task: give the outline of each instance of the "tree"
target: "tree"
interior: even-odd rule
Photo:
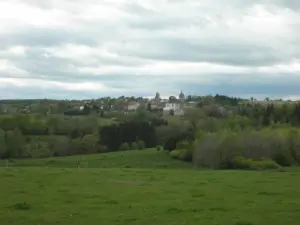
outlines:
[[[131,150],[130,149],[130,147],[128,143],[126,142],[124,143],[122,143],[119,149],[121,151]]]
[[[6,146],[5,135],[5,131],[1,129],[0,130],[0,160],[2,157],[3,159],[6,153],[6,149],[7,151]]]
[[[21,132],[17,129],[16,129],[12,131],[7,131],[6,140],[7,153],[6,156],[8,158],[14,158],[14,157],[18,158],[23,156],[26,154],[25,151],[25,141],[23,136]]]
[[[105,116],[104,111],[105,110],[101,110],[100,113],[100,117],[104,118],[103,117]]]
[[[147,105],[147,111],[151,111],[151,104],[150,101]]]
[[[90,154],[90,153],[94,153],[98,152],[98,137],[96,135],[92,134],[89,134],[85,135],[82,139],[82,147],[83,153]]]
[[[19,127],[18,126],[17,122],[14,117],[6,117],[1,121],[0,122],[0,127],[5,131],[10,131],[15,129]]]
[[[65,156],[69,155],[70,143],[70,139],[66,136],[51,136],[49,139],[49,147],[54,156]]]
[[[51,117],[53,118],[51,118],[47,121],[47,125],[49,133],[49,135],[51,135],[55,134],[58,129],[59,123],[59,119],[57,118]]]
[[[201,109],[197,108],[190,108],[185,111],[185,116],[184,114],[185,119],[189,121],[193,129],[196,130],[197,126],[197,121],[199,121],[199,120],[204,118],[205,116],[204,112]]]
[[[136,150],[140,148],[139,147],[137,143],[138,142],[132,142],[131,144],[131,148],[132,150]]]
[[[141,140],[140,140],[136,142],[136,146],[134,147],[138,147],[136,148],[140,150],[145,149],[145,143]]]

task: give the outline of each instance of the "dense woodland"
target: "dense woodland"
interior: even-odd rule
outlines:
[[[120,151],[134,149],[154,148],[169,150],[171,156],[178,159],[193,162],[195,166],[217,168],[238,168],[275,167],[296,165],[300,163],[300,104],[296,102],[289,102],[281,101],[277,102],[267,101],[263,104],[248,100],[218,95],[193,98],[189,96],[186,101],[197,101],[195,107],[185,108],[185,116],[164,116],[161,112],[152,110],[150,106],[142,107],[135,112],[125,114],[121,111],[111,110],[109,106],[117,104],[118,99],[106,99],[106,105],[101,109],[95,105],[86,106],[82,112],[71,110],[66,101],[42,100],[30,100],[0,101],[0,122],[0,157],[4,159],[21,158],[37,158],[83,154],[101,153],[111,151]],[[4,113],[3,109],[8,105],[23,106],[30,103],[35,105],[34,111],[26,112]]]

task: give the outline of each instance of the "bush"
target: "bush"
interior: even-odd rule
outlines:
[[[131,145],[131,149],[134,150],[138,150],[139,148],[139,146],[137,142],[132,142]]]
[[[183,150],[178,149],[174,149],[176,150],[173,150],[169,153],[171,157],[176,159],[180,159],[180,157],[182,153]]]
[[[31,208],[29,204],[26,202],[20,202],[22,203],[17,203],[13,205],[13,208],[16,210],[29,210]]]
[[[128,143],[126,141],[124,144],[123,142],[119,148],[120,151],[123,151],[130,150],[130,147]]]
[[[145,145],[144,141],[140,140],[138,141],[137,142],[137,147],[139,148],[136,148],[140,150],[145,149]]]
[[[184,149],[188,148],[189,144],[189,142],[187,141],[179,141],[176,145],[176,149]]]
[[[226,169],[232,167],[232,160],[236,157],[242,156],[247,159],[251,159],[256,162],[255,166],[261,167],[262,158],[272,159],[277,165],[284,166],[290,166],[299,163],[299,146],[300,132],[291,134],[291,132],[285,128],[278,129],[265,129],[258,131],[243,131],[238,133],[234,133],[226,131],[212,134],[207,134],[201,137],[193,155],[193,161],[196,166],[200,167],[221,168]],[[270,161],[267,162],[275,166]]]
[[[157,151],[159,151],[163,150],[163,147],[161,145],[157,145],[156,148]]]
[[[258,170],[273,169],[277,169],[282,168],[276,162],[270,159],[263,159],[259,161],[251,160],[253,159],[247,159],[243,157],[239,156],[234,158],[233,159],[231,162],[232,168],[237,169],[251,169]]]

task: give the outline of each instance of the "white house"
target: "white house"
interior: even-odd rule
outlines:
[[[163,109],[164,113],[167,114],[171,112],[172,110],[174,113],[174,115],[183,115],[184,113],[183,106],[184,106],[183,102],[175,98],[172,98],[172,96],[168,102],[167,102],[165,107]]]
[[[167,102],[169,103],[166,103],[166,105],[163,110],[165,111],[169,111],[171,110],[175,111],[182,108],[182,103],[171,102]]]
[[[126,107],[128,111],[136,111],[140,105],[140,103],[139,102],[131,101],[132,102],[128,102],[127,107]]]

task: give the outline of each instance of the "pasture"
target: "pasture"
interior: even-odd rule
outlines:
[[[178,168],[182,169],[187,168],[192,168],[192,164],[172,159],[169,155],[167,151],[158,151],[155,149],[146,149],[144,150],[132,150],[128,151],[112,152],[99,154],[83,155],[63,157],[56,157],[40,159],[33,159],[11,160],[8,166],[11,167],[49,167],[72,168],[82,167],[89,168]],[[7,162],[4,160],[0,161],[0,167],[5,167]]]
[[[52,225],[56,224],[67,225],[141,225],[165,224],[172,225],[192,225],[196,224],[215,225],[255,225],[268,224],[273,225],[296,224],[300,221],[300,175],[299,171],[292,169],[285,172],[271,171],[232,171],[194,170],[191,165],[171,159],[165,151],[147,150],[120,152],[93,155],[31,160],[15,160],[10,167],[0,166],[0,211],[1,225]],[[81,166],[77,167],[77,161],[89,163],[87,167]]]

